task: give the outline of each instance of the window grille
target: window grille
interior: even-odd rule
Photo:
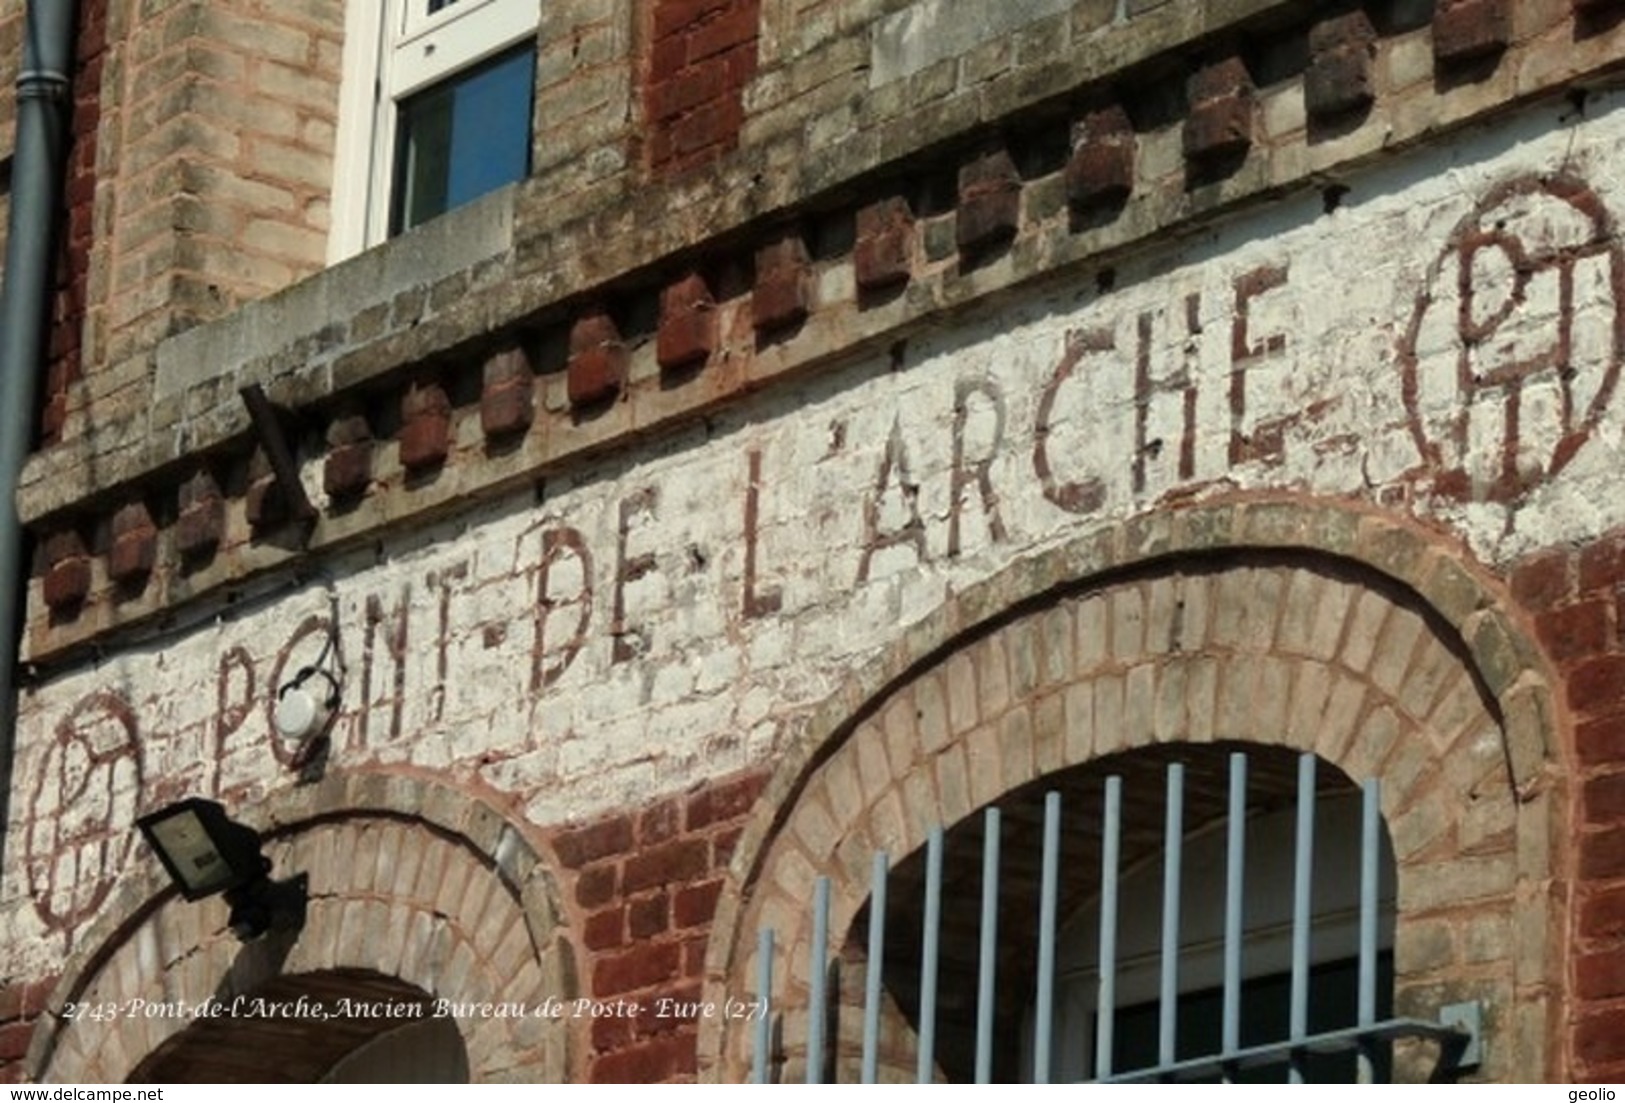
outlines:
[[[1316,756],[1298,757],[1292,818],[1290,960],[1283,982],[1285,1030],[1265,1041],[1244,1037],[1243,1018],[1257,1018],[1245,1001],[1276,995],[1248,977],[1248,755],[1230,754],[1225,792],[1222,981],[1202,998],[1221,1009],[1217,1046],[1192,1056],[1180,1043],[1181,1006],[1192,994],[1181,990],[1181,920],[1184,907],[1187,785],[1184,764],[1167,765],[1161,848],[1161,916],[1156,999],[1148,1005],[1128,1009],[1119,1004],[1123,816],[1123,777],[1107,777],[1102,799],[1093,1038],[1057,1038],[1058,935],[1062,833],[1062,793],[1052,790],[1043,801],[1030,1071],[1037,1082],[1049,1082],[1057,1045],[1086,1043],[1092,1050],[1092,1079],[1101,1082],[1243,1080],[1261,1070],[1285,1068],[1289,1082],[1304,1083],[1321,1055],[1353,1053],[1355,1078],[1369,1083],[1387,1072],[1386,1048],[1397,1038],[1438,1042],[1442,1075],[1470,1071],[1479,1061],[1480,1003],[1445,1006],[1436,1021],[1379,1014],[1379,971],[1387,962],[1379,947],[1381,863],[1384,855],[1379,782],[1367,781],[1359,794],[1357,860],[1357,946],[1352,960],[1338,964],[1352,979],[1356,994],[1353,1021],[1317,1027],[1311,1015],[1316,983],[1327,984],[1331,972],[1313,968],[1314,913],[1311,896],[1316,855]],[[975,983],[974,1080],[985,1084],[994,1078],[996,986],[999,980],[1001,848],[1005,832],[1000,808],[988,808],[982,816],[981,885]],[[915,1077],[920,1084],[938,1080],[938,1017],[942,930],[944,830],[939,826],[927,836],[924,865]],[[884,851],[873,855],[863,998],[861,1080],[870,1084],[878,1079],[890,861]],[[832,1016],[829,954],[830,882],[819,877],[814,891],[805,1079],[819,1083],[833,1064],[827,1036]],[[774,932],[759,931],[757,992],[760,1001],[753,1042],[752,1080],[766,1084],[775,1074],[772,980]],[[1130,1026],[1155,1032],[1155,1062],[1141,1067],[1118,1067],[1119,1031]]]

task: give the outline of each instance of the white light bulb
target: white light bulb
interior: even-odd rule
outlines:
[[[327,720],[328,710],[324,704],[302,686],[294,685],[287,688],[280,694],[274,716],[274,722],[278,732],[283,738],[292,741],[305,739],[320,730]]]

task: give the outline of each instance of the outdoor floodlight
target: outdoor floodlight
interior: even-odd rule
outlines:
[[[185,899],[194,902],[222,892],[230,908],[229,927],[244,942],[264,934],[273,925],[275,888],[269,879],[271,861],[261,853],[261,839],[255,830],[231,820],[220,803],[194,796],[153,812],[137,820],[138,828]]]

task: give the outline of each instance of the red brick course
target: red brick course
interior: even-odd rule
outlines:
[[[660,885],[678,882],[686,882],[707,872],[710,850],[709,840],[702,837],[690,837],[671,841],[662,845],[642,850],[626,860],[622,876],[622,891],[634,892]]]
[[[664,933],[669,927],[670,899],[664,889],[635,900],[628,907],[627,918],[629,935],[634,940],[648,939]]]
[[[1622,1046],[1625,1042],[1625,1008],[1615,1008],[1597,1015],[1583,1018],[1576,1024],[1573,1043],[1577,1066],[1583,1075],[1599,1065],[1619,1063]]]
[[[59,978],[52,976],[29,982],[0,984],[0,1083],[18,1083],[23,1081],[24,1067],[22,1061],[32,1041],[35,1024]]]
[[[326,438],[330,449],[324,460],[323,473],[323,488],[331,498],[338,500],[354,499],[364,493],[372,478],[373,436],[369,425],[364,415],[354,414],[336,419],[329,426]]]
[[[1625,535],[1617,532],[1602,537],[1583,548],[1578,555],[1578,588],[1583,592],[1606,589],[1616,586],[1621,578],[1625,578]]]
[[[561,862],[571,869],[605,857],[627,853],[631,849],[633,841],[632,823],[626,817],[617,817],[564,832],[555,838],[554,845]]]
[[[1487,58],[1504,50],[1510,42],[1512,18],[1510,0],[1440,0],[1433,19],[1434,53],[1436,62],[1442,66],[1451,66]]]
[[[81,535],[75,529],[65,529],[46,537],[43,548],[44,570],[42,588],[44,602],[55,614],[74,609],[83,603],[89,592],[91,577],[89,557]]]
[[[67,410],[67,389],[82,377],[82,332],[85,319],[94,225],[94,201],[97,179],[97,129],[101,120],[100,102],[103,64],[106,53],[107,0],[81,0],[71,92],[73,102],[64,184],[65,205],[58,231],[58,256],[48,338],[46,375],[41,392],[39,434],[43,444],[59,441]]]
[[[449,452],[451,405],[444,389],[434,382],[411,388],[402,400],[402,424],[399,437],[399,460],[408,471],[420,471],[443,464]]]
[[[156,560],[157,531],[150,513],[143,502],[133,502],[122,507],[114,514],[112,526],[112,540],[108,560],[108,574],[115,582],[128,587],[136,587],[143,583],[151,572]]]
[[[605,402],[619,395],[626,382],[629,352],[613,319],[605,311],[589,312],[575,322],[570,335],[570,355],[567,368],[567,391],[570,404],[574,407]]]
[[[1089,112],[1075,123],[1072,136],[1073,148],[1065,173],[1069,203],[1076,209],[1087,212],[1119,207],[1127,201],[1134,188],[1136,139],[1128,115],[1121,105],[1115,104]]]
[[[1254,140],[1255,112],[1254,86],[1246,65],[1239,56],[1231,56],[1200,69],[1189,78],[1186,89],[1191,107],[1183,132],[1184,153],[1194,178],[1203,179],[1247,152]]]
[[[742,90],[757,70],[760,0],[659,0],[650,6],[648,59],[642,96],[646,127],[645,161],[653,175],[668,175],[708,164],[737,146],[744,117]]]
[[[1015,237],[1020,224],[1021,179],[1010,152],[1005,149],[996,149],[961,166],[958,180],[958,208],[956,226],[956,241],[961,252],[973,256],[999,247]]]
[[[626,944],[625,917],[623,909],[612,909],[596,913],[588,918],[583,928],[583,941],[588,948],[595,951],[619,948]]]
[[[179,508],[174,538],[177,552],[183,560],[196,561],[212,556],[221,543],[225,528],[225,504],[220,486],[209,470],[198,471],[180,487],[178,496]]]
[[[696,1054],[691,1033],[681,1032],[640,1042],[606,1055],[594,1064],[592,1080],[602,1083],[650,1083],[692,1078],[696,1068]]]
[[[1509,572],[1514,601],[1532,616],[1541,645],[1555,668],[1573,720],[1576,777],[1574,821],[1577,877],[1572,931],[1576,956],[1569,973],[1573,986],[1567,1021],[1572,1025],[1570,1057],[1577,1080],[1604,1080],[1625,1061],[1625,1020],[1619,1004],[1625,993],[1625,835],[1625,647],[1620,634],[1621,599],[1625,597],[1625,531],[1606,533],[1583,547],[1548,549],[1529,555]]]
[[[1511,574],[1510,582],[1514,598],[1523,606],[1533,612],[1545,612],[1570,599],[1574,593],[1570,581],[1570,556],[1562,550],[1550,550],[1533,555],[1518,565]],[[1584,555],[1581,559],[1581,588],[1591,588],[1597,586],[1598,568],[1603,567],[1606,574],[1606,560],[1593,566],[1588,584]]]
[[[1601,655],[1582,659],[1568,671],[1567,684],[1570,707],[1579,715],[1589,716],[1611,713],[1621,706],[1621,691],[1625,686],[1625,655]]]
[[[488,439],[509,438],[523,433],[529,429],[534,417],[534,376],[526,356],[517,348],[496,354],[487,360],[483,369],[480,415],[482,432]]]
[[[1625,949],[1616,949],[1612,951],[1580,956],[1576,962],[1576,993],[1580,998],[1602,1000],[1625,997]]]
[[[1592,600],[1558,609],[1537,618],[1537,633],[1543,645],[1554,660],[1561,662],[1600,652],[1606,647],[1612,634],[1611,622],[1613,603],[1601,600]]]
[[[576,882],[576,902],[580,907],[589,909],[601,906],[614,898],[618,876],[617,869],[612,865],[603,865],[582,870]]]
[[[1318,22],[1310,31],[1310,63],[1304,78],[1305,108],[1311,119],[1325,119],[1360,111],[1370,106],[1375,97],[1371,73],[1377,35],[1366,11],[1358,9]]]
[[[1611,882],[1625,879],[1625,823],[1616,815],[1590,816],[1591,808],[1585,805],[1589,819],[1601,819],[1611,825],[1605,830],[1584,835],[1580,842],[1580,877],[1587,882]],[[1587,785],[1587,797],[1589,801],[1591,787]],[[1625,1047],[1625,1037],[1620,1042]],[[1620,1054],[1625,1057],[1625,1048]]]
[[[594,1014],[589,1033],[588,1079],[601,1082],[691,1079],[695,1070],[698,1015],[693,1007],[661,1006],[662,999],[691,1004],[699,998],[706,948],[726,869],[743,824],[765,784],[767,775],[754,774],[726,780],[637,809],[559,831],[552,846],[575,891],[567,894],[581,914],[585,994],[611,1007],[618,999],[639,1009],[634,1015]]]
[[[757,250],[755,260],[755,280],[752,297],[752,319],[755,330],[760,334],[776,333],[798,325],[807,318],[812,308],[810,259],[805,241],[799,232],[791,229],[783,232]]]
[[[1608,943],[1625,939],[1625,884],[1611,889],[1593,893],[1581,904],[1578,934],[1583,943],[1597,941]]]
[[[637,943],[613,956],[601,957],[592,970],[592,989],[597,996],[611,997],[657,986],[677,976],[681,963],[681,946],[668,942]]]
[[[913,251],[915,236],[914,216],[908,201],[904,196],[891,196],[866,205],[858,211],[853,259],[855,280],[861,292],[874,292],[904,284],[910,279],[914,262]]]
[[[716,348],[718,331],[716,303],[706,280],[697,273],[691,273],[667,287],[662,291],[657,339],[657,361],[663,370],[673,370],[705,363]]]
[[[734,821],[742,818],[755,802],[761,791],[765,779],[753,775],[730,782],[711,786],[696,793],[689,798],[686,805],[686,826],[689,831],[696,831],[718,823]]]
[[[20,1060],[25,1055],[33,1033],[33,1025],[19,1022],[0,1026],[0,1063]]]

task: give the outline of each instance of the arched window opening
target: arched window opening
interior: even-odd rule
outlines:
[[[1314,809],[1314,856],[1311,885],[1307,1030],[1318,1034],[1357,1026],[1362,793],[1335,770],[1321,763]],[[1289,1037],[1296,808],[1270,796],[1246,817],[1238,1042],[1245,1050]],[[1183,834],[1175,1059],[1188,1061],[1222,1051],[1225,909],[1228,870],[1228,817],[1220,817]],[[1159,1062],[1162,896],[1166,865],[1160,848],[1122,871],[1119,890],[1115,1024],[1111,1068],[1116,1075],[1154,1068]],[[1057,939],[1057,1008],[1050,1080],[1060,1082],[1094,1079],[1099,987],[1100,900],[1098,892],[1061,926]],[[1375,1016],[1388,1019],[1393,1007],[1394,859],[1386,832],[1379,832]],[[1308,1054],[1303,1072],[1308,1082],[1348,1082],[1357,1078],[1354,1052]],[[1233,1071],[1232,1078],[1244,1082],[1285,1082],[1289,1069],[1284,1062]],[[1033,1008],[1028,1008],[1023,1031],[1024,1078],[1032,1076]],[[1388,1080],[1389,1052],[1376,1048],[1374,1079]],[[1163,799],[1161,793],[1125,793],[1123,801]]]
[[[348,968],[277,977],[249,993],[225,993],[195,1006],[194,1021],[148,1054],[130,1075],[130,1083],[467,1083],[471,1077],[468,1053],[455,1019],[434,1015],[432,997],[413,984],[369,970]]]
[[[436,1016],[409,1022],[370,1039],[340,1059],[321,1079],[321,1083],[342,1084],[417,1083],[467,1083],[469,1079],[467,1055],[455,1021],[447,1016]]]
[[[1391,1038],[1421,1036],[1443,1043],[1452,1062],[1465,1050],[1469,1032],[1428,1022],[1393,1020],[1396,863],[1375,800],[1326,762],[1277,747],[1215,744],[1148,747],[1047,776],[1002,799],[996,819],[968,816],[889,869],[877,862],[876,895],[884,891],[884,920],[875,932],[873,898],[858,911],[830,974],[836,997],[820,1010],[814,984],[807,1070],[810,1077],[1007,1081],[1133,1078],[1338,1081],[1387,1078]],[[1164,927],[1164,900],[1174,897],[1177,923]],[[878,985],[871,985],[874,954],[880,954]],[[1164,880],[1170,854],[1177,876]]]

